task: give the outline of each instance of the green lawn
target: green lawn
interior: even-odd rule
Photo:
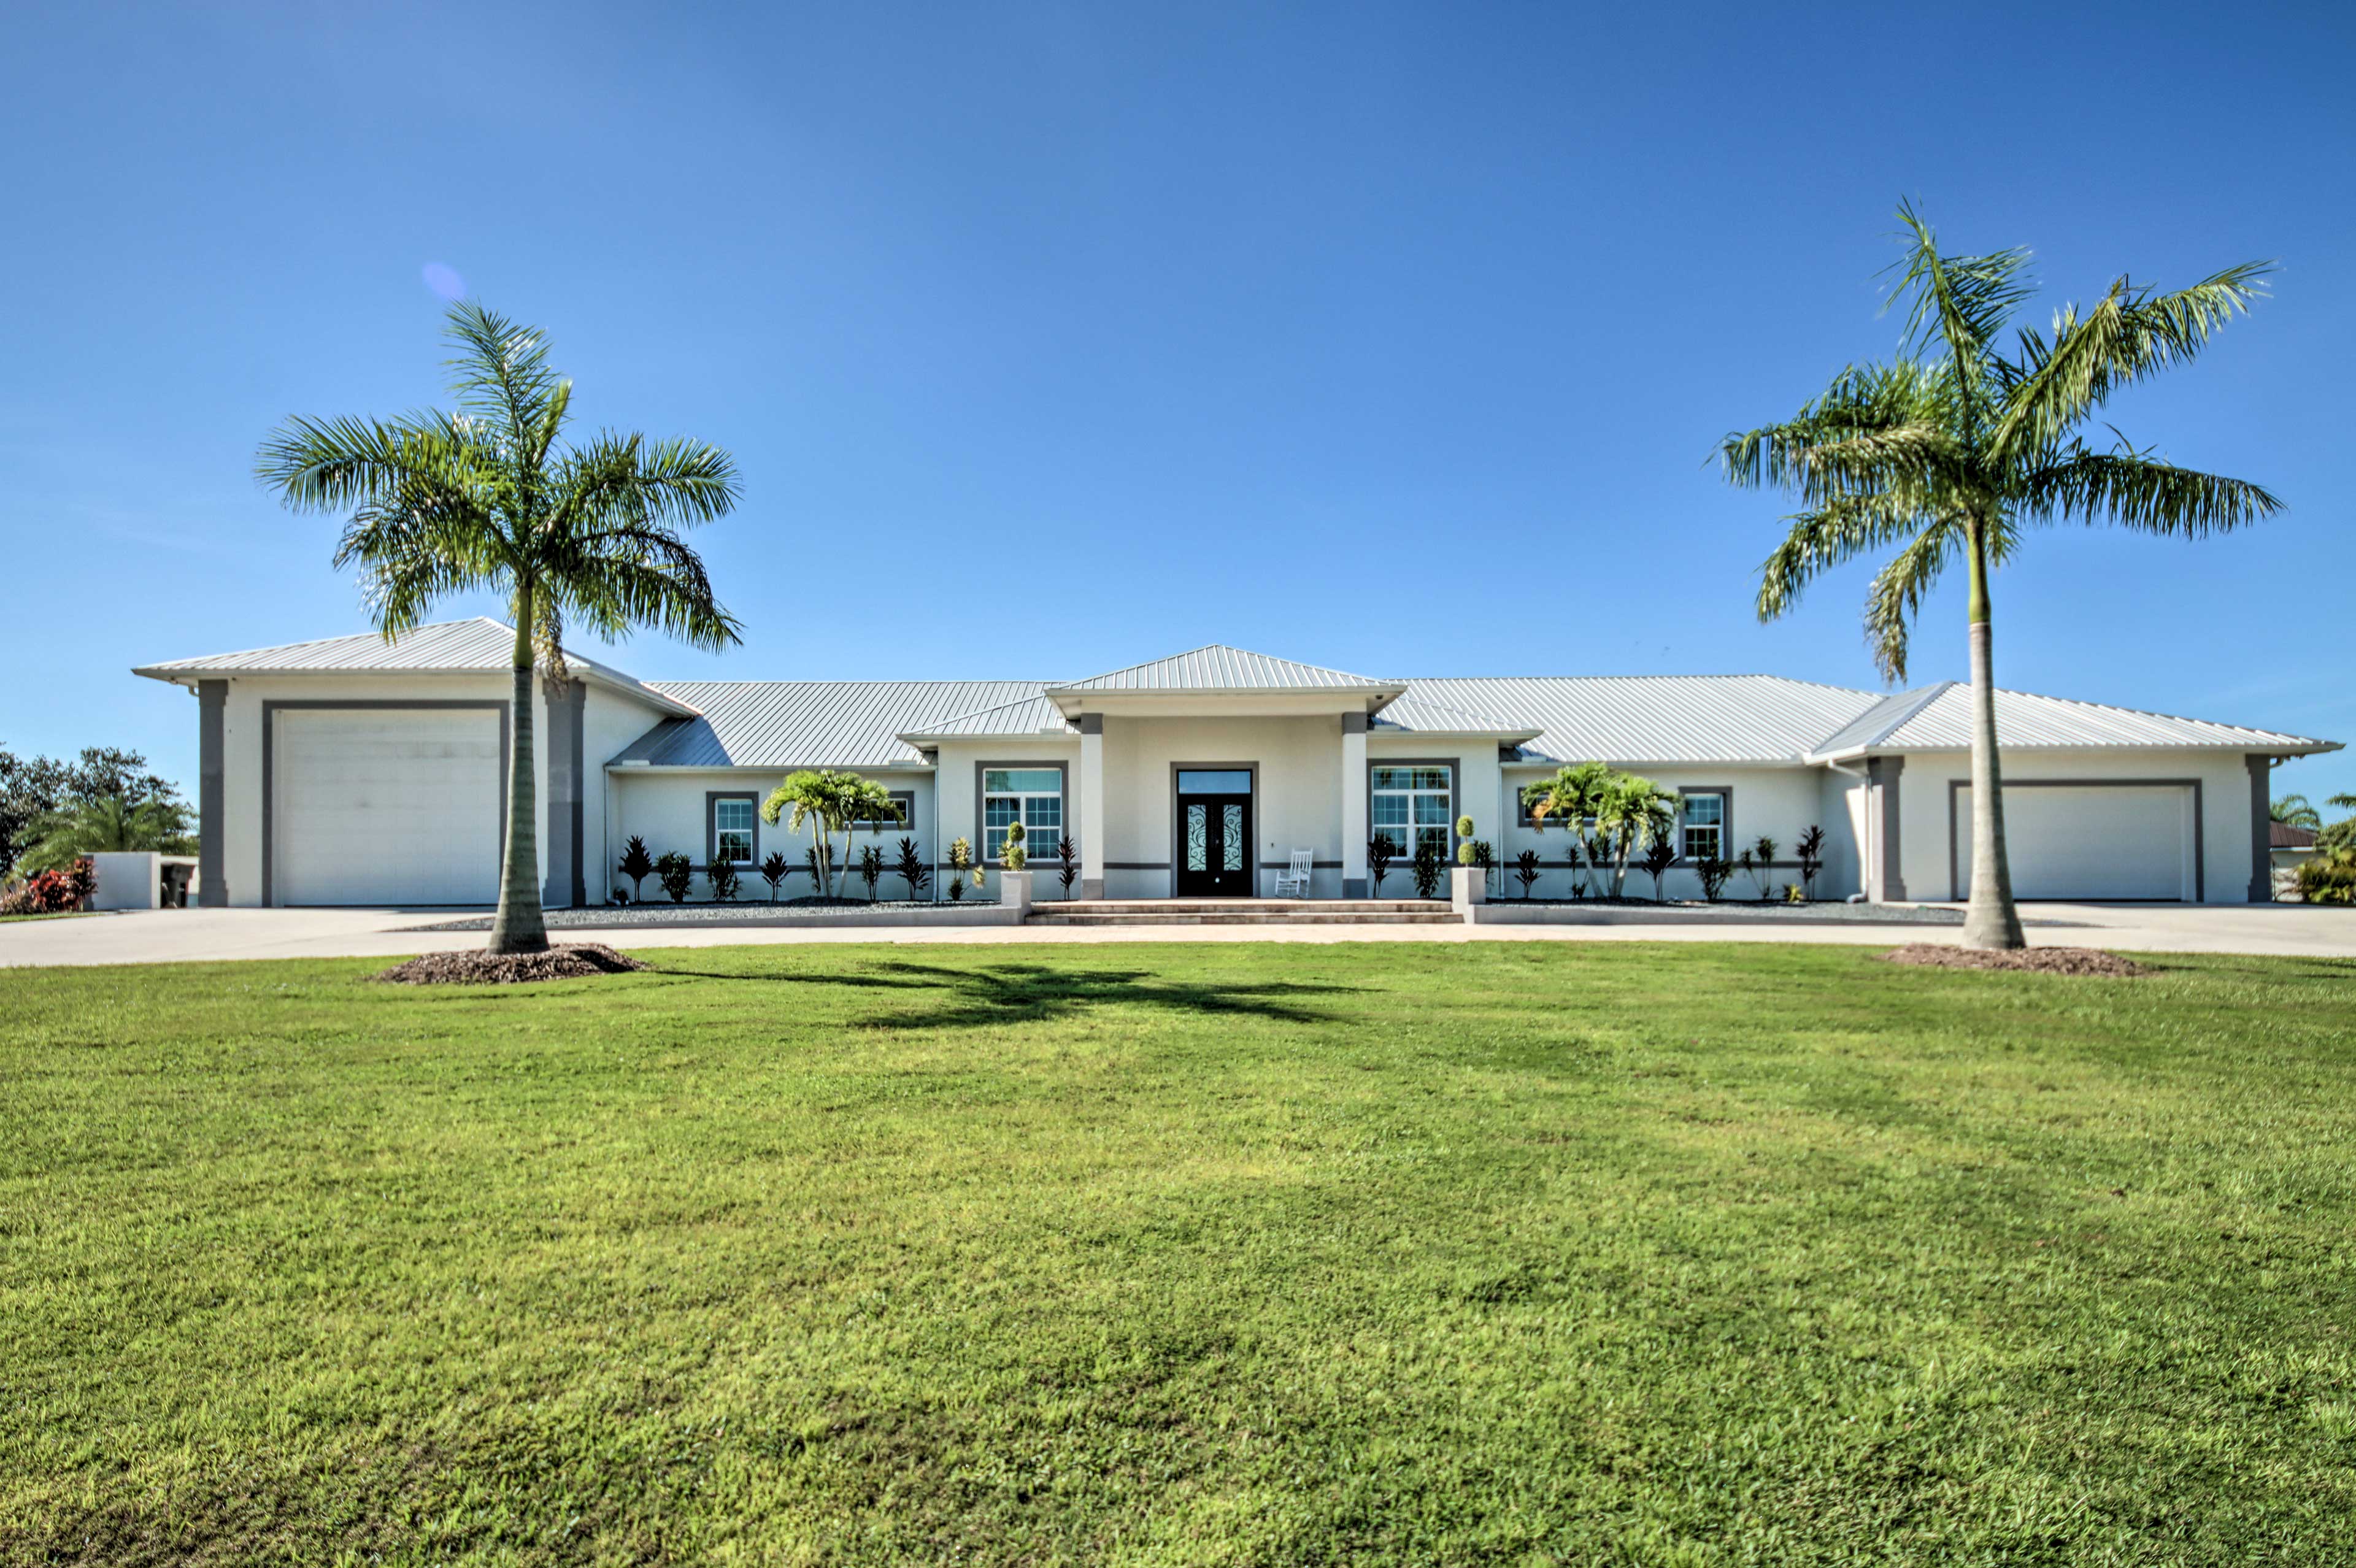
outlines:
[[[2356,1547],[2356,964],[2197,957],[2134,982],[1896,969],[1844,947],[1488,944],[1438,946],[760,947],[654,953],[666,973],[463,994],[370,986],[363,962],[0,973],[0,1562],[1427,1563],[2329,1563]]]

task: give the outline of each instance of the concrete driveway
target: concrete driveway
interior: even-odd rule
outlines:
[[[1112,928],[798,929],[766,926],[564,931],[561,938],[647,949],[778,943],[1102,943],[1106,942],[1762,941],[1886,945],[1956,940],[1954,926],[1764,923],[1754,919],[1667,924],[1537,926],[1148,926]],[[344,956],[395,956],[479,946],[482,933],[415,930],[466,912],[445,910],[252,910],[147,912],[0,924],[0,966],[76,965]],[[2356,958],[2356,911],[2299,905],[2221,906],[2038,904],[2025,907],[2032,944],[2095,946],[2123,951],[2257,954]]]

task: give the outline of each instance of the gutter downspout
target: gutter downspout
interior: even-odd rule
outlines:
[[[1860,892],[1871,898],[1870,872],[1879,857],[1879,815],[1874,811],[1869,776],[1861,769],[1826,758],[1822,764],[1829,770],[1856,780],[1863,786],[1866,840],[1861,848],[1859,873]]]

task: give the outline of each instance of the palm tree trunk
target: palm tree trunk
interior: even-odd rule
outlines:
[[[1988,574],[1984,535],[1976,525],[1970,538],[1969,631],[1972,703],[1971,754],[1973,828],[1972,878],[1962,944],[1980,949],[2019,949],[2027,945],[2012,892],[2005,846],[1994,696]]]
[[[535,610],[532,586],[527,581],[519,586],[515,601],[516,630],[514,645],[508,824],[503,880],[487,948],[493,954],[538,953],[549,948],[540,891],[536,834],[537,802],[533,707],[534,659],[530,631]]]

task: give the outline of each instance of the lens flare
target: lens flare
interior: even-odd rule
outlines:
[[[454,301],[463,298],[466,292],[465,282],[458,272],[448,265],[437,261],[426,263],[423,269],[423,281],[427,288],[444,300]]]

